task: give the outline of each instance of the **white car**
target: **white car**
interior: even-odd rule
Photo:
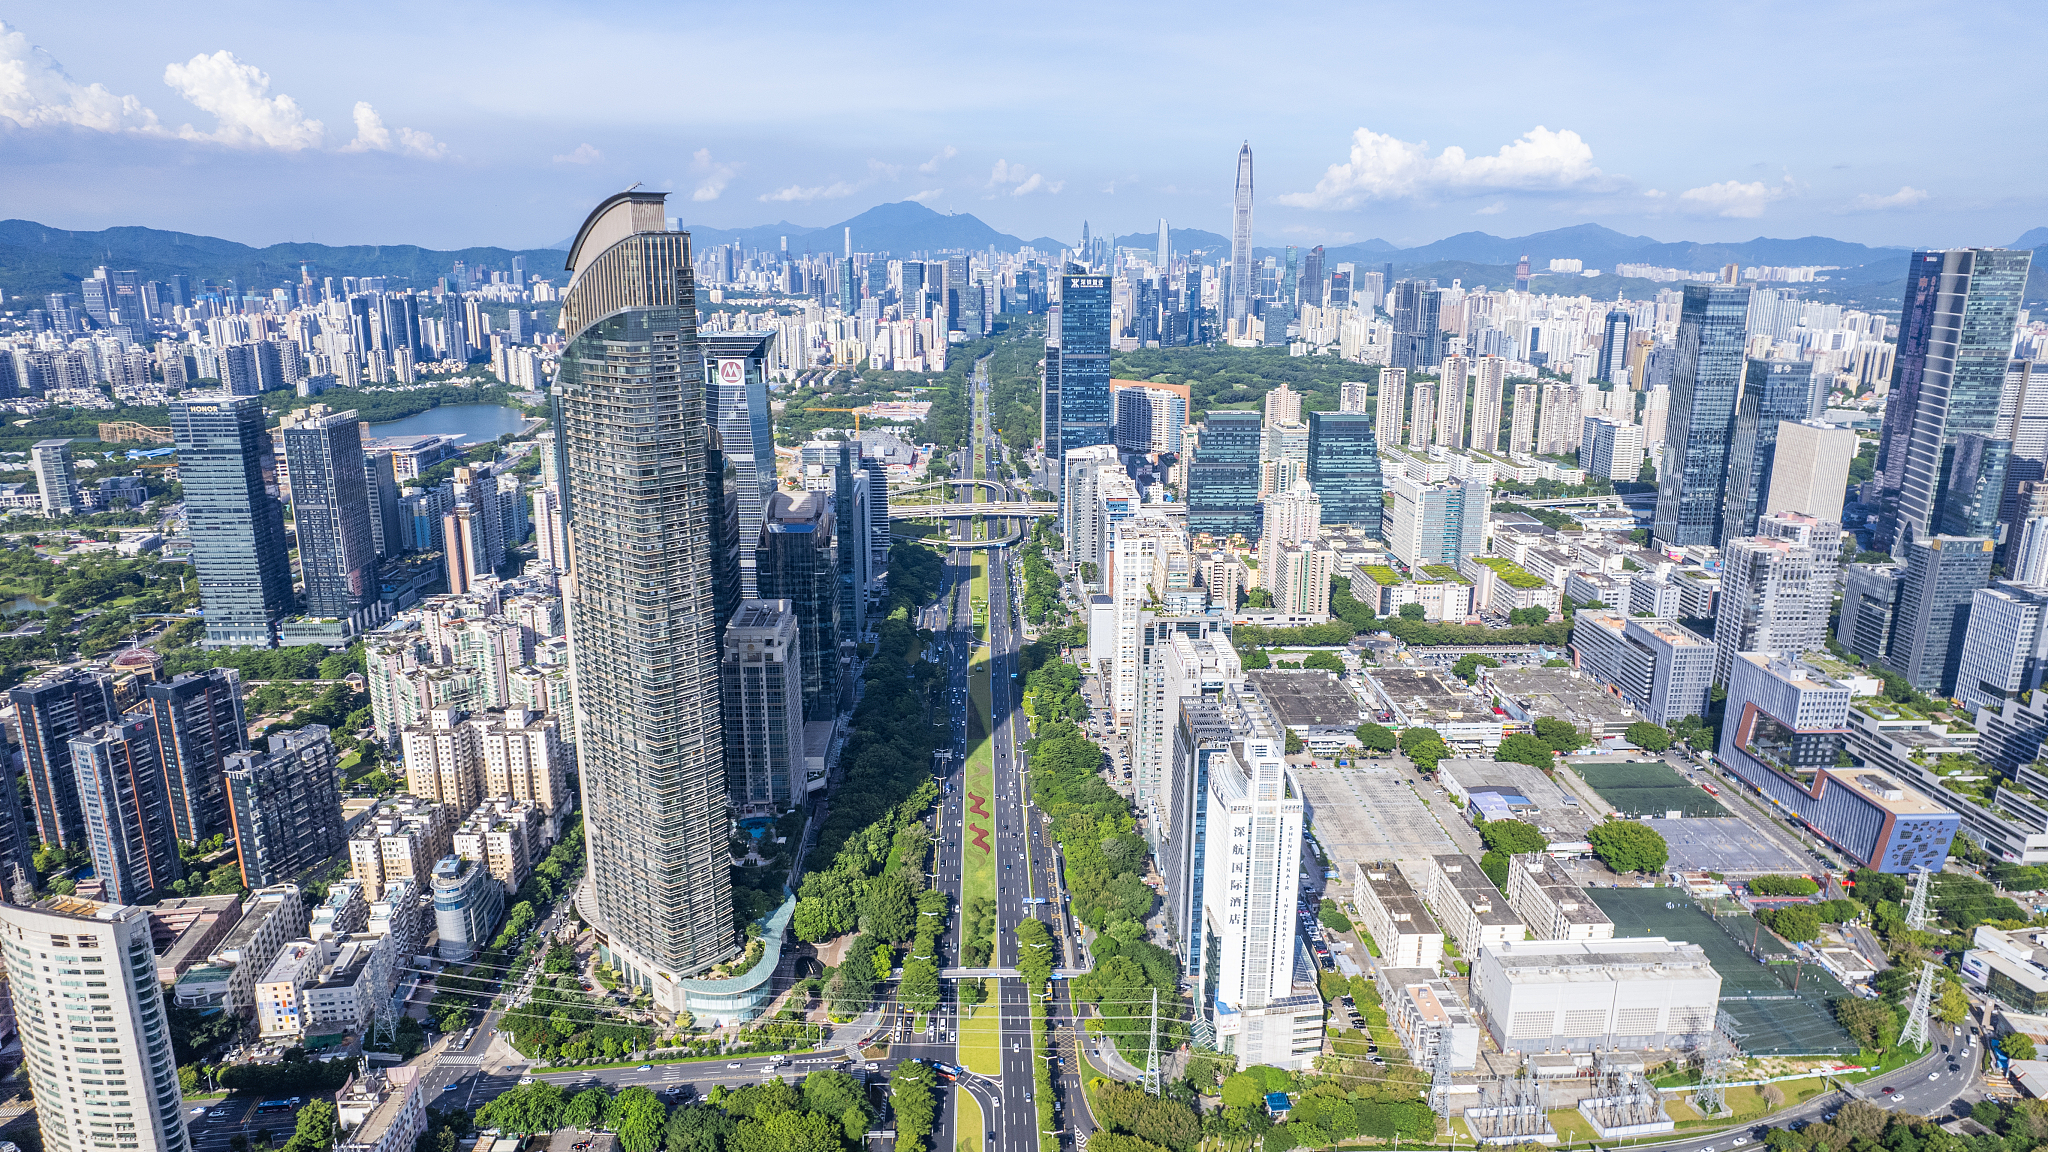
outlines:
[[[1937,1079],[1940,1074],[1937,1072],[1930,1072],[1927,1077],[1928,1081],[1933,1081]]]

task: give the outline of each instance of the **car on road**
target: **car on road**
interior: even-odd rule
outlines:
[[[519,1078],[518,1085],[529,1085],[535,1082],[535,1078],[530,1075],[526,1075]]]
[[[206,1106],[199,1106],[192,1109],[190,1114],[194,1116],[204,1115],[207,1111]]]
[[[1939,1076],[1939,1072],[1930,1072],[1927,1077],[1927,1080],[1932,1081],[1938,1079]]]
[[[654,1070],[652,1064],[644,1064],[636,1067],[635,1071],[645,1072]]]
[[[225,1118],[228,1114],[227,1108],[217,1108],[208,1113],[209,1118]]]
[[[444,1092],[456,1090],[461,1086],[457,1083],[451,1083],[443,1087],[442,1091]]]
[[[727,1066],[728,1069],[739,1069],[743,1066],[741,1062],[730,1062]]]

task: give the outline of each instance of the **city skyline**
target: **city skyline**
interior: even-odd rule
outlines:
[[[419,34],[393,39],[377,17],[323,31],[335,50],[306,53],[295,28],[266,26],[231,3],[147,36],[59,9],[0,26],[0,56],[18,78],[0,91],[0,130],[16,160],[1,180],[13,213],[65,229],[144,224],[265,243],[290,240],[538,247],[559,242],[562,216],[637,179],[673,191],[682,221],[722,229],[792,219],[813,227],[902,199],[978,215],[1011,234],[1069,236],[1085,217],[1121,233],[1149,230],[1158,218],[1228,234],[1232,149],[1248,138],[1261,157],[1260,244],[1342,244],[1380,237],[1403,247],[1474,229],[1511,235],[1594,220],[1630,233],[1703,240],[1822,234],[1889,246],[1998,245],[2048,221],[2035,165],[2006,142],[2024,116],[1948,117],[1951,106],[2019,107],[1994,77],[1962,64],[2025,33],[2026,10],[2015,4],[1981,8],[1967,24],[1902,8],[1879,21],[1837,4],[1773,15],[1767,27],[1787,45],[1824,38],[1832,51],[1767,84],[1778,106],[1859,110],[1820,140],[1801,117],[1687,116],[1677,96],[1698,61],[1754,51],[1756,23],[1683,13],[1590,35],[1572,20],[1498,7],[1482,16],[1517,52],[1446,86],[1434,50],[1447,34],[1420,12],[1298,8],[1289,23],[1302,29],[1355,22],[1381,39],[1416,45],[1367,77],[1340,65],[1303,69],[1285,96],[1132,83],[1073,52],[1071,28],[1086,23],[1091,43],[1152,34],[1158,14],[1141,10],[1039,20],[1002,40],[1019,67],[1001,93],[895,91],[859,79],[873,59],[951,59],[974,44],[960,20],[809,12],[795,35],[715,12],[693,14],[689,28],[635,27],[628,37],[608,13],[535,10],[479,21],[459,10],[390,12]],[[661,56],[683,38],[722,45],[687,98],[641,92],[634,68],[609,68],[611,90],[561,98],[540,67],[599,69],[599,50]],[[1912,66],[1945,68],[1961,87],[1938,109],[1881,80],[1900,46],[1912,45]],[[1192,75],[1234,50],[1230,37],[1177,34],[1167,39]],[[816,94],[857,90],[869,115],[851,129]],[[288,183],[294,197],[200,196],[198,190]],[[1156,122],[1169,104],[1185,114],[1153,138],[1132,140],[1124,124]],[[791,84],[746,84],[768,60]],[[453,36],[468,47],[456,63],[429,55]],[[1088,116],[1108,99],[1138,116]],[[479,180],[512,193],[475,196]]]

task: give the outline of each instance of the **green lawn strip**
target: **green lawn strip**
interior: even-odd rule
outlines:
[[[979,1104],[970,1093],[956,1089],[954,1094],[957,1102],[955,1129],[957,1135],[955,1152],[983,1152],[985,1124]]]
[[[985,842],[991,846],[985,850],[976,845],[972,831],[962,827],[963,865],[961,896],[962,907],[976,896],[996,898],[993,859],[993,846],[996,828],[993,816],[993,757],[990,670],[985,653],[977,652],[971,661],[969,670],[970,708],[968,723],[968,752],[964,786],[968,795],[963,807],[966,824],[977,824],[986,831]],[[971,810],[974,796],[981,796],[986,817],[975,815]]]
[[[1045,1000],[1033,994],[1030,998],[1031,1010],[1031,1031],[1033,1058],[1034,1100],[1039,1126],[1041,1152],[1059,1152],[1060,1143],[1059,1136],[1050,1134],[1056,1129],[1052,1107],[1053,1093]]]
[[[996,979],[984,980],[988,998],[983,1003],[965,1011],[959,1026],[958,1053],[962,1066],[979,1075],[996,1076],[1001,1075],[1001,1008]]]

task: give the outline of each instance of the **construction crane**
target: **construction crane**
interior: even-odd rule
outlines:
[[[854,430],[857,437],[860,433],[860,416],[868,410],[864,407],[856,408],[829,408],[812,406],[802,409],[803,412],[830,412],[851,413],[854,417]]]

